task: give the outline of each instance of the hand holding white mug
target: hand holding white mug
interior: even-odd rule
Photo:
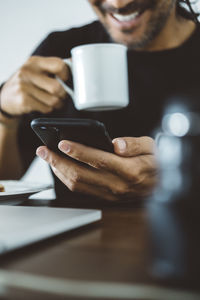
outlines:
[[[63,101],[62,101],[66,96],[66,92],[54,76],[56,75],[64,81],[68,80],[69,74],[68,67],[62,59],[55,57],[48,57],[32,56],[27,61],[4,85],[1,91],[1,107],[3,110],[11,115],[18,116],[35,111],[43,113],[48,113],[57,108],[61,108]]]
[[[127,106],[129,101],[127,59],[127,49],[124,45],[110,44],[91,44],[76,47],[71,51],[72,55],[72,62],[68,59],[64,60],[56,57],[44,57],[34,56],[30,57],[24,65],[5,83],[1,91],[1,108],[6,112],[12,115],[17,116],[29,113],[33,111],[37,111],[45,114],[61,107],[63,103],[62,101],[66,96],[66,92],[72,97],[75,107],[79,110],[110,110],[123,108]],[[74,91],[67,86],[64,82],[69,78],[69,68],[71,69],[74,83]]]

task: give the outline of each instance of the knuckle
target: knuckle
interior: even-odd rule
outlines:
[[[136,169],[128,170],[127,170],[126,174],[125,178],[126,176],[126,181],[131,184],[131,183],[136,182],[137,182],[139,175],[139,173],[137,169],[135,168]]]
[[[72,181],[76,184],[80,182],[81,178],[80,173],[79,172],[75,170],[71,176],[71,181]]]
[[[49,158],[50,162],[50,165],[54,168],[56,169],[57,165],[57,159],[55,157],[51,157]]]
[[[36,56],[33,56],[29,57],[26,63],[26,65],[29,65],[34,64],[37,58]]]
[[[79,191],[78,190],[77,183],[70,179],[69,181],[68,188],[73,192]]]
[[[115,196],[120,199],[123,198],[125,198],[131,196],[133,193],[133,183],[126,182],[126,183],[121,184],[115,187],[115,190],[113,192],[114,196]]]
[[[52,100],[52,105],[55,107],[59,105],[60,103],[61,102],[59,97],[53,97]]]
[[[59,95],[60,89],[60,85],[58,81],[54,80],[52,83],[52,85],[50,87],[50,93],[54,95]]]
[[[139,166],[137,164],[132,172],[130,170],[129,174],[129,178],[133,181],[138,181],[141,175],[141,170]]]
[[[22,107],[24,107],[26,105],[27,99],[25,94],[21,89],[20,91],[19,106]]]
[[[28,71],[28,67],[25,65],[24,65],[20,68],[19,72],[20,71],[22,75],[26,74]]]
[[[71,175],[69,181],[69,186],[68,186],[70,190],[74,192],[74,191],[78,191],[79,184],[81,180],[81,178],[79,172],[75,170]]]
[[[70,190],[70,191],[75,192],[76,190],[76,185],[73,181],[69,180],[68,187]]]
[[[145,136],[143,137],[146,142],[151,146],[153,147],[155,144],[155,140],[152,138],[148,136]]]
[[[114,191],[113,189],[113,194],[119,196],[121,196],[125,194],[127,190],[127,185],[125,184],[119,184],[121,185],[116,185]]]
[[[30,106],[26,104],[25,99],[23,103],[22,98],[21,100],[20,98],[18,107],[20,108],[20,112],[23,114],[26,114],[30,112],[31,111]]]
[[[144,187],[145,186],[146,176],[142,175],[140,175],[137,179],[136,181],[135,179],[134,186],[137,190],[138,189],[141,187]]]
[[[28,76],[28,71],[29,71],[27,66],[23,65],[25,66],[22,66],[16,73],[16,78],[18,83],[24,82],[27,78]]]
[[[17,71],[16,75],[18,82],[21,82],[24,78],[24,73],[25,71],[23,66],[22,68],[21,68]]]
[[[57,177],[59,178],[59,171],[51,165],[52,170]]]
[[[92,166],[98,169],[105,169],[107,165],[107,163],[103,156],[100,158],[99,158],[91,163],[91,167]]]
[[[141,151],[141,147],[140,138],[136,138],[134,142],[134,149],[135,153],[140,153]]]
[[[154,143],[154,139],[148,136],[144,136],[144,137],[146,140],[147,141],[151,143]]]
[[[135,185],[140,183],[141,181],[141,175],[139,171],[138,170],[134,171],[132,174],[129,174],[128,180],[127,182],[129,183],[129,187],[130,186],[134,184]]]
[[[75,160],[80,161],[81,161],[81,157],[83,157],[83,152],[82,151],[78,149],[78,151],[75,150],[77,149],[72,149],[71,148],[70,153]],[[74,173],[75,171],[75,173],[79,171],[75,169]]]
[[[145,136],[140,138],[141,140],[141,145],[146,145],[146,153],[147,153],[151,154],[156,153],[156,144],[154,139],[148,136]]]
[[[58,73],[62,73],[65,69],[65,63],[61,60],[59,59],[57,62],[57,69]]]
[[[131,164],[128,167],[127,165],[126,172],[126,177],[129,182],[137,182],[137,181],[141,174],[141,166],[140,162],[139,162],[137,157],[135,157]]]
[[[18,83],[16,89],[17,94],[22,94],[20,95],[24,94],[24,85],[21,81],[19,82]]]

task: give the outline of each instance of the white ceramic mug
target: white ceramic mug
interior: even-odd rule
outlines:
[[[129,102],[128,75],[127,53],[127,49],[125,46],[117,44],[89,44],[87,45],[79,46],[72,49],[71,53],[72,57],[72,60],[66,59],[64,60],[71,69],[73,78],[74,90],[67,86],[61,79],[57,77],[58,80],[62,85],[68,94],[72,97],[75,106],[77,110],[99,111],[108,110],[113,110],[123,108],[127,106]]]

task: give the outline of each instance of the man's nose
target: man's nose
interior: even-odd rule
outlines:
[[[110,6],[118,9],[121,8],[122,8],[135,1],[136,0],[105,0],[106,3]]]

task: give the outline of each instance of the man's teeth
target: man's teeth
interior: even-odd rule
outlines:
[[[136,12],[132,13],[128,15],[123,15],[114,13],[113,15],[115,19],[116,18],[118,21],[122,22],[126,22],[134,20],[139,14],[139,12]]]

